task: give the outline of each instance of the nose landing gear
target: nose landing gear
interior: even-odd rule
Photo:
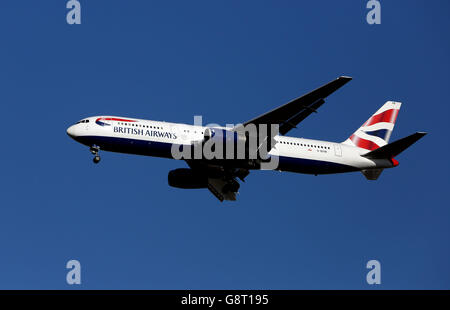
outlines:
[[[98,155],[94,157],[93,161],[96,165],[97,164],[99,163],[101,159],[100,156],[98,156]]]
[[[93,161],[96,165],[97,164],[99,163],[101,159],[98,153],[99,153],[100,148],[98,146],[94,145],[92,147],[91,145],[90,152],[94,155],[95,155],[93,159]]]

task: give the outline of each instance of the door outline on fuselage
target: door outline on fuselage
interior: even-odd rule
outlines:
[[[335,144],[334,147],[335,151],[335,155],[338,157],[342,157],[342,148],[340,144]]]

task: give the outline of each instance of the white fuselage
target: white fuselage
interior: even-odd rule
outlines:
[[[171,151],[172,145],[189,145],[204,138],[204,132],[209,127],[146,120],[111,116],[97,116],[84,119],[68,128],[67,132],[74,140],[91,147],[97,145],[101,150],[126,153],[171,158]],[[275,170],[315,174],[324,174],[355,171],[378,168],[390,168],[395,165],[388,159],[375,160],[362,157],[368,150],[340,143],[283,136],[275,136],[276,144],[268,154],[279,157],[279,164]]]

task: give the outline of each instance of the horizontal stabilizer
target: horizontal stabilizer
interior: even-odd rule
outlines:
[[[362,156],[372,159],[389,159],[395,157],[420,139],[428,133],[422,132],[416,132],[416,133],[386,145],[382,147],[376,149]]]

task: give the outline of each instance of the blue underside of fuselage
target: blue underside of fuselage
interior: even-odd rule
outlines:
[[[168,158],[172,158],[172,144],[160,142],[124,138],[97,136],[81,136],[73,138],[84,145],[91,146],[96,145],[102,150],[107,151],[131,154]],[[357,168],[350,166],[331,162],[291,157],[283,156],[278,157],[278,168],[274,170],[295,172],[311,174],[327,174],[349,172],[358,170]],[[233,160],[226,160],[227,164],[230,165]],[[236,161],[236,166],[239,167],[239,161]]]

